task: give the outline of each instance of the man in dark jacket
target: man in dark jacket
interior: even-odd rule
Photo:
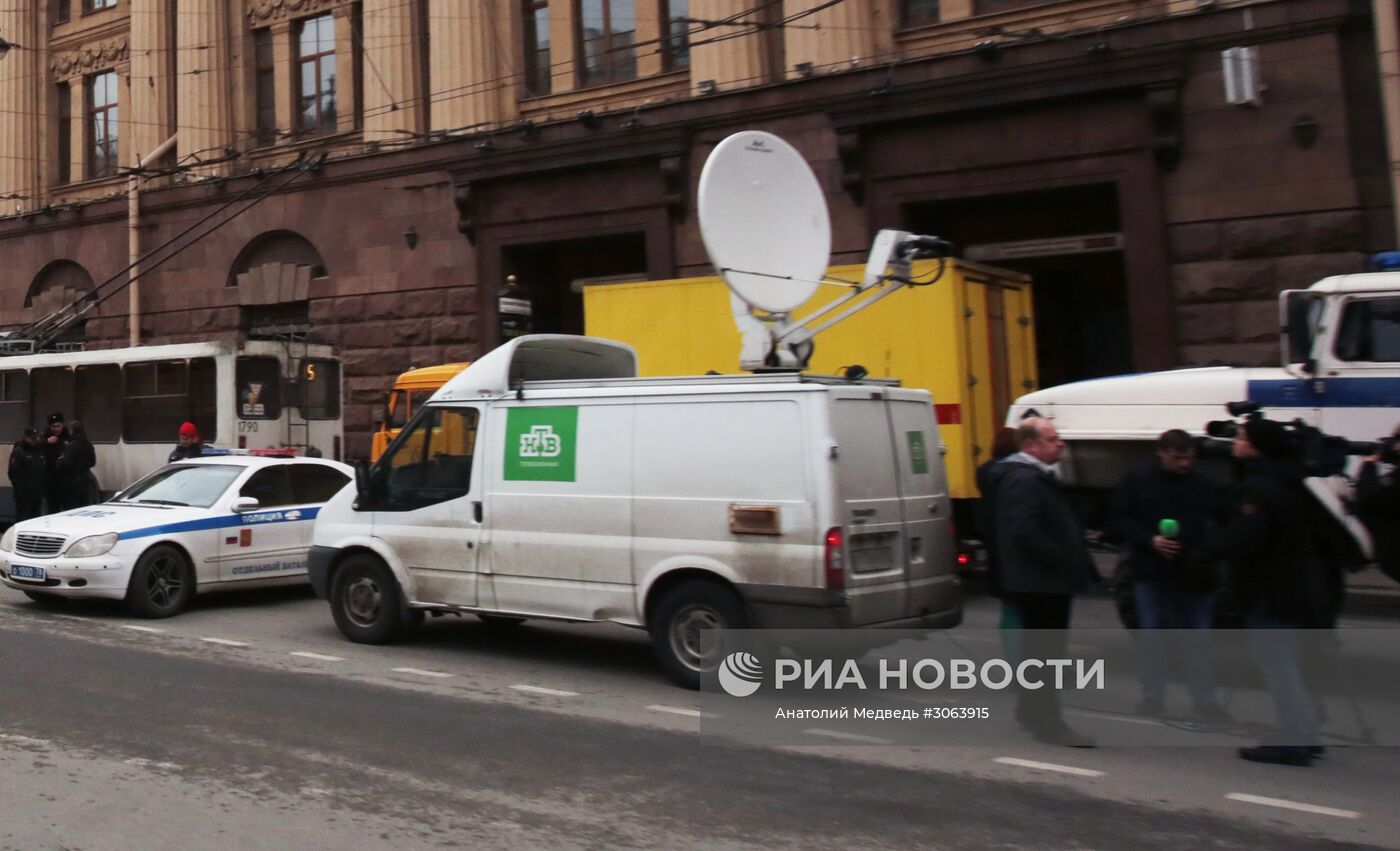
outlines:
[[[1366,458],[1360,469],[1356,486],[1354,510],[1357,516],[1366,526],[1372,537],[1376,560],[1390,578],[1400,581],[1400,471],[1393,469],[1387,474],[1382,473],[1379,465],[1400,450],[1400,427],[1397,427],[1385,452]]]
[[[59,476],[64,509],[81,508],[97,501],[97,485],[92,471],[96,464],[95,450],[86,437],[84,428],[78,420],[73,420],[68,426],[69,440],[55,466]]]
[[[1025,657],[1037,659],[1065,658],[1072,596],[1088,588],[1098,576],[1084,542],[1082,528],[1064,494],[1053,468],[1065,449],[1053,422],[1036,417],[1023,420],[1017,432],[1020,451],[1005,459],[996,491],[996,519],[997,545],[1003,594],[1015,604],[1026,632],[1024,644]],[[1061,716],[1058,694],[1053,688],[1043,687],[1018,693],[1017,718],[1040,741],[1079,747],[1092,747],[1093,741],[1068,727]]]
[[[1008,426],[998,430],[992,449],[992,457],[977,468],[975,478],[979,493],[976,511],[977,531],[986,549],[987,563],[987,590],[992,597],[1002,597],[999,560],[996,536],[996,490],[1005,468],[1000,463],[1018,450],[1016,430]],[[1019,626],[1014,607],[1003,598],[1001,625],[1003,629]]]
[[[47,433],[43,436],[42,446],[45,459],[46,476],[45,483],[45,512],[51,514],[62,510],[64,505],[64,493],[62,485],[62,477],[56,469],[57,461],[61,458],[69,437],[63,414],[60,412],[50,413],[47,419]]]
[[[20,440],[13,445],[8,471],[13,491],[17,522],[43,515],[42,505],[45,493],[46,470],[44,452],[39,443],[38,432],[34,427],[26,427]]]
[[[1225,590],[1230,601],[1244,616],[1256,662],[1260,666],[1274,701],[1280,729],[1259,746],[1240,749],[1240,756],[1247,760],[1307,766],[1316,753],[1317,723],[1315,704],[1307,690],[1299,662],[1300,646],[1313,626],[1321,626],[1329,617],[1328,567],[1318,555],[1317,531],[1308,520],[1311,514],[1296,447],[1281,423],[1253,418],[1236,435],[1232,454],[1241,461],[1243,474],[1228,499],[1223,532],[1205,552],[1206,559],[1224,558],[1228,563]]]
[[[1197,448],[1187,432],[1175,428],[1158,436],[1156,458],[1133,468],[1123,478],[1114,497],[1109,525],[1127,543],[1125,563],[1132,581],[1142,655],[1143,702],[1138,706],[1141,714],[1160,715],[1165,711],[1169,635],[1173,640],[1185,634],[1177,630],[1207,630],[1213,625],[1215,580],[1211,566],[1191,558],[1215,531],[1218,498],[1215,484],[1194,470]],[[1215,701],[1209,640],[1203,631],[1199,641],[1182,641],[1182,653],[1190,669],[1190,690],[1197,716],[1222,722],[1228,717]]]

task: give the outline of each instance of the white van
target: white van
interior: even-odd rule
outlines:
[[[353,642],[387,643],[426,611],[470,612],[499,625],[530,618],[614,622],[648,629],[663,667],[677,680],[692,687],[719,662],[715,629],[752,627],[953,626],[962,620],[947,491],[935,416],[928,393],[891,384],[783,374],[636,379],[636,353],[626,344],[580,336],[536,335],[515,339],[476,362],[437,391],[370,470],[321,509],[308,567],[317,595],[329,599],[337,625]]]

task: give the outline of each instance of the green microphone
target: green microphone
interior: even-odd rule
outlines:
[[[1170,518],[1164,518],[1159,522],[1158,529],[1159,534],[1163,537],[1170,540],[1174,540],[1179,536],[1180,530],[1180,526],[1177,520]]]

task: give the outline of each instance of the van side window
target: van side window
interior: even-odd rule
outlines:
[[[1337,358],[1346,361],[1379,362],[1400,362],[1400,298],[1358,300],[1347,303],[1344,309],[1338,333],[1335,351]]]
[[[388,508],[407,509],[421,507],[464,496],[469,492],[479,413],[475,408],[434,408],[421,413],[400,437],[381,463],[387,477],[385,498]]]

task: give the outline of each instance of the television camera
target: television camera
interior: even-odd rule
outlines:
[[[1379,455],[1382,461],[1392,464],[1400,463],[1400,436],[1387,436],[1377,441],[1355,441],[1329,434],[1299,419],[1280,423],[1294,448],[1294,457],[1300,464],[1305,475],[1311,477],[1327,477],[1346,474],[1349,457]],[[1266,419],[1260,404],[1248,401],[1228,402],[1226,409],[1230,416],[1237,419],[1209,421],[1206,425],[1207,438],[1201,444],[1202,455],[1222,457],[1230,454],[1230,441],[1252,420]]]

